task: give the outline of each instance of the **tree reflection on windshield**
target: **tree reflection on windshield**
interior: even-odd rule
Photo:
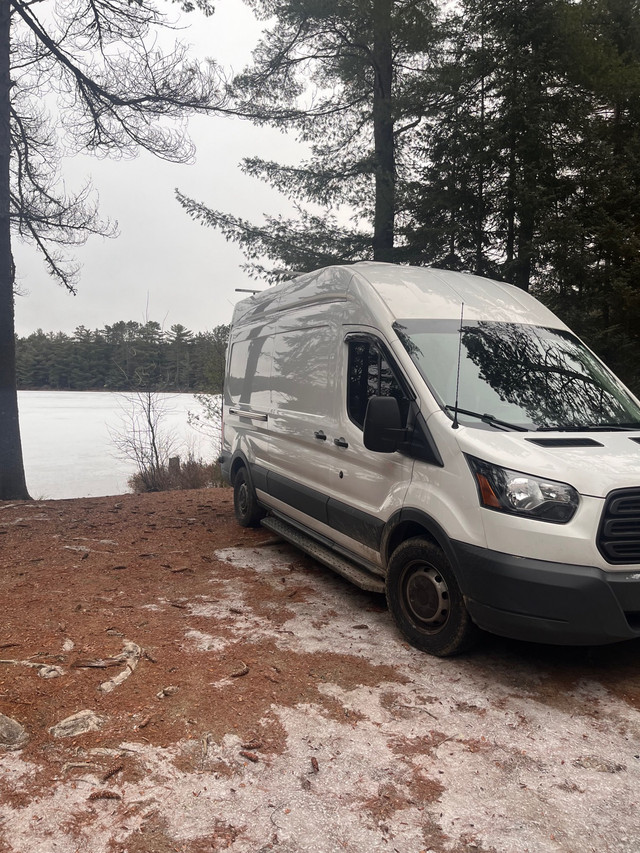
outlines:
[[[620,390],[581,343],[570,335],[558,331],[514,324],[479,322],[476,326],[463,328],[462,341],[468,356],[479,369],[480,378],[488,383],[503,401],[516,405],[539,427],[554,428],[620,424],[635,419],[638,414],[635,405],[631,411],[627,404],[633,402],[620,397]]]
[[[400,340],[443,406],[450,409],[459,389],[459,407],[489,418],[500,418],[513,424],[541,429],[573,429],[640,426],[640,408],[618,381],[579,340],[567,331],[522,324],[485,321],[465,321],[461,330],[459,320],[407,320],[394,324]],[[459,376],[457,370],[459,349],[461,355]]]

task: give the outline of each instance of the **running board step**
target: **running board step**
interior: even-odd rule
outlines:
[[[385,589],[384,581],[318,542],[297,528],[278,518],[269,516],[262,519],[261,524],[278,536],[299,548],[315,559],[363,590],[379,593],[384,593]]]

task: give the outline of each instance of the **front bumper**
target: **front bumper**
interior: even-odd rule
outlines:
[[[452,542],[460,585],[471,617],[478,626],[492,633],[521,640],[558,644],[592,645],[609,643],[640,637],[640,572],[606,572],[596,567],[574,565],[524,558],[489,550],[459,542]]]

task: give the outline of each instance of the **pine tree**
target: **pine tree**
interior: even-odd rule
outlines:
[[[190,387],[191,373],[191,354],[193,339],[193,333],[181,324],[173,324],[170,329],[167,339],[168,352],[167,357],[169,368],[167,374],[167,379],[171,386],[178,390],[186,390]]]
[[[549,299],[624,378],[638,387],[640,380],[640,4],[623,0],[586,0],[569,11],[574,37],[569,43],[573,82],[581,90],[583,108],[574,139],[570,170],[571,192],[550,224],[548,238],[549,273],[543,283]]]
[[[398,183],[404,180],[403,154],[423,114],[424,84],[434,37],[434,5],[426,0],[342,0],[338,3],[325,0],[250,0],[257,16],[276,20],[266,32],[254,54],[254,64],[232,82],[236,110],[258,123],[293,131],[310,147],[310,158],[294,168],[256,158],[244,160],[243,170],[272,184],[295,202],[321,205],[321,213],[303,206],[297,219],[267,217],[262,227],[225,213],[178,193],[178,200],[193,218],[220,229],[226,237],[239,243],[256,272],[265,272],[259,261],[266,257],[276,264],[276,271],[312,269],[332,263],[372,257],[381,261],[395,258]],[[350,227],[335,213],[343,206],[355,213]]]
[[[540,236],[566,189],[561,178],[567,165],[564,151],[576,128],[571,126],[581,94],[569,80],[569,65],[566,51],[568,2],[564,0],[525,0],[517,5],[508,0],[484,0],[462,3],[460,12],[451,18],[438,77],[442,96],[425,127],[422,139],[423,170],[417,167],[412,202],[413,219],[406,231],[413,257],[455,269],[465,269],[502,278],[528,290],[543,265]]]

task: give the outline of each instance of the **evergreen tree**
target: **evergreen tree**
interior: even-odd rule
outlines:
[[[218,325],[208,336],[208,343],[206,359],[203,364],[203,387],[212,394],[221,394],[223,389],[227,345],[230,331],[230,325]]]
[[[163,333],[159,323],[150,321],[143,325],[134,321],[121,321],[104,329],[90,330],[83,326],[78,327],[72,336],[60,333],[38,331],[24,338],[16,338],[18,388],[23,389],[42,389],[49,388],[75,390],[148,391],[194,392],[219,394],[222,390],[229,325],[221,325],[211,331],[194,335],[181,324],[175,324],[167,334]]]
[[[232,82],[236,109],[256,122],[294,131],[311,149],[309,160],[294,168],[252,157],[243,163],[244,170],[271,183],[295,202],[311,202],[322,206],[321,214],[302,207],[297,220],[269,217],[262,227],[213,209],[178,192],[178,200],[193,218],[220,229],[227,238],[238,242],[252,263],[266,256],[276,264],[276,271],[310,269],[336,262],[371,257],[380,260],[394,259],[398,181],[403,179],[403,153],[422,116],[425,84],[428,79],[429,53],[435,38],[433,4],[427,0],[302,0],[249,0],[258,17],[275,19],[254,53],[254,64]],[[346,228],[334,213],[344,204],[356,212],[355,223]],[[265,272],[257,263],[253,271]]]
[[[450,22],[438,79],[442,97],[425,122],[408,206],[412,215],[405,231],[408,260],[493,275],[535,292],[557,309],[621,374],[634,383],[640,375],[638,268],[640,261],[640,4],[614,0],[530,0],[517,4],[502,0],[463,3]]]
[[[569,10],[574,36],[570,43],[570,60],[574,84],[582,92],[583,110],[576,127],[570,170],[571,191],[554,217],[550,220],[545,242],[549,269],[542,282],[546,296],[626,380],[637,386],[640,382],[640,4],[624,0],[587,0]]]
[[[492,51],[487,32],[485,2],[449,18],[442,28],[442,40],[438,54],[438,66],[431,85],[435,94],[412,151],[412,180],[407,183],[405,204],[408,214],[403,229],[405,247],[403,258],[411,263],[428,263],[442,268],[471,270],[479,274],[496,274],[495,239],[492,233],[491,200],[495,192],[496,164],[495,160],[496,140],[495,120],[497,105],[491,94]]]
[[[566,44],[569,33],[566,0],[525,0],[517,5],[508,0],[482,0],[476,3],[466,2],[451,20],[438,80],[443,95],[424,130],[422,151],[425,169],[417,169],[411,204],[413,217],[406,233],[413,257],[443,266],[497,276],[528,290],[542,266],[541,235],[567,189],[562,177],[568,167],[567,150],[576,131],[574,121],[579,117],[580,91],[570,83]]]
[[[170,385],[178,390],[186,390],[190,389],[191,373],[191,354],[193,338],[193,333],[181,324],[173,324],[167,337],[168,347],[167,361],[168,365],[167,380]]]
[[[311,157],[295,168],[251,157],[243,163],[246,172],[269,182],[302,207],[297,220],[267,216],[259,226],[178,195],[189,214],[241,244],[254,272],[264,272],[269,259],[280,273],[370,257],[467,270],[505,280],[541,296],[573,326],[632,384],[640,381],[640,4],[634,0],[469,0],[439,6],[445,18],[438,23],[431,3],[307,0],[251,0],[257,12],[276,21],[266,32],[250,68],[233,82],[238,108],[254,121],[293,130],[311,147]],[[336,214],[343,204],[356,213],[347,228]]]

